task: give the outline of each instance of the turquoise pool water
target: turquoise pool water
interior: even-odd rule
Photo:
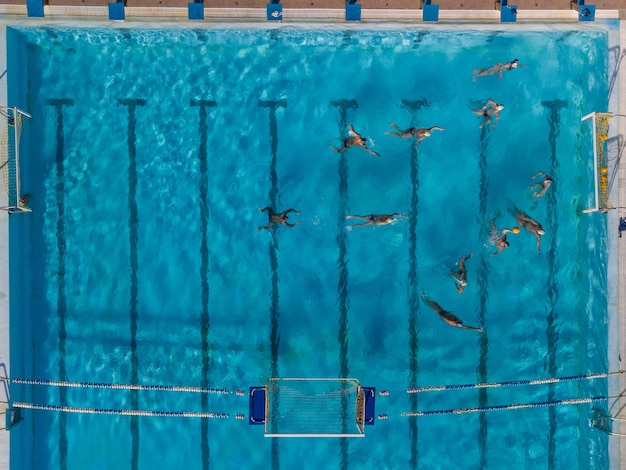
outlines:
[[[10,434],[13,468],[180,468],[295,468],[309,465],[348,468],[505,468],[608,468],[607,436],[588,427],[590,405],[415,418],[401,417],[402,412],[481,407],[607,395],[607,381],[575,382],[549,386],[407,395],[406,388],[607,373],[606,233],[602,217],[579,214],[593,203],[590,127],[579,118],[608,106],[608,42],[606,30],[478,31],[302,29],[284,26],[278,29],[8,28],[9,102],[32,114],[22,139],[23,189],[30,197],[33,214],[11,216],[11,370],[14,377],[70,381],[223,387],[232,391],[262,384],[270,377],[355,377],[364,385],[390,390],[390,396],[377,397],[377,413],[390,417],[367,428],[365,439],[265,439],[260,428],[233,418],[248,411],[246,397],[164,392],[68,389],[13,385],[13,401],[93,408],[224,412],[229,419],[140,418],[24,411],[24,419]],[[538,220],[545,229],[540,253],[528,231],[507,237],[511,245],[496,257],[488,240],[490,219],[500,228],[515,226],[515,206]],[[392,225],[348,230],[345,215],[394,213],[408,216]],[[420,298],[423,292],[468,324],[484,328],[483,334],[449,327]],[[380,158],[353,147],[341,155],[331,151],[352,123]],[[268,219],[257,207],[300,210],[289,218],[299,226],[258,232]],[[389,135],[391,121],[403,128],[443,126],[418,145]],[[470,112],[490,99],[505,105],[496,129],[480,128],[481,118]],[[531,176],[541,169],[556,181],[542,199],[530,196]],[[522,67],[472,81],[472,71],[518,58]],[[468,287],[459,296],[449,271],[468,253]]]

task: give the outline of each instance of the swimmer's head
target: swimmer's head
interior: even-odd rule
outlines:
[[[500,111],[504,109],[504,105],[500,104],[496,106],[496,108],[499,112]]]
[[[520,232],[520,228],[516,226],[511,229],[511,232],[515,234],[519,234]]]
[[[543,236],[545,233],[546,232],[542,229],[538,229],[537,232],[539,235]]]
[[[460,320],[456,322],[456,326],[458,327],[462,327],[463,325],[462,320],[461,322]]]
[[[505,241],[504,243],[504,247],[509,247],[510,245],[508,241]]]
[[[466,280],[463,280],[459,281],[459,283],[462,287],[466,287],[468,283],[467,282]]]
[[[515,68],[519,65],[518,60],[519,59],[514,59],[511,63],[511,68]]]

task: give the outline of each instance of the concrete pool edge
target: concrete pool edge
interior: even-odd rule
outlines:
[[[508,27],[515,27],[515,23],[510,24],[500,23],[500,12],[496,10],[439,10],[439,22],[423,23],[422,9],[371,9],[363,8],[362,13],[362,21],[356,24],[367,24],[368,21],[419,22],[420,25],[433,26],[452,23],[492,22]],[[108,21],[108,6],[72,6],[44,5],[44,19],[28,17],[28,21],[40,21],[58,17],[97,18]],[[345,10],[328,8],[285,8],[282,24],[300,21],[321,21],[326,22],[339,21],[345,24]],[[187,21],[188,12],[187,8],[165,7],[125,7],[125,16],[127,21],[139,20],[180,19]],[[202,24],[212,20],[226,20],[249,19],[266,21],[266,10],[262,8],[204,8],[205,21],[190,21],[190,24]],[[522,10],[518,12],[517,23],[525,25],[539,21],[570,22],[579,24],[577,10]],[[626,10],[598,9],[595,14],[596,20],[619,19],[626,19]],[[0,15],[26,16],[27,12],[25,5],[0,5]]]
[[[609,370],[621,370],[621,358],[626,356],[626,321],[621,318],[624,311],[626,299],[623,288],[626,277],[626,253],[619,246],[620,242],[619,238],[610,236],[611,228],[618,226],[620,214],[618,210],[609,213],[608,222],[609,238],[609,258],[608,262],[609,278],[609,292],[614,292],[617,298],[609,299],[609,344],[608,351],[617,349],[618,357],[612,357],[609,353]],[[618,119],[618,125],[614,131],[619,143],[619,136],[623,140],[626,135],[626,119],[622,116],[626,115],[626,72],[620,67],[623,54],[626,49],[626,21],[620,21],[617,70],[617,95],[614,100],[609,102],[609,110],[621,115],[613,119]],[[610,195],[613,201],[616,201],[619,208],[626,207],[626,165],[620,165],[620,154],[624,148],[617,148],[618,154],[615,158],[617,166],[617,187],[612,187]],[[614,437],[609,440],[609,451],[611,468],[626,468],[626,439]],[[609,381],[609,396],[619,396],[617,403],[617,411],[614,415],[619,416],[626,405],[626,400],[621,393],[626,387],[626,378],[623,374],[619,374],[619,381]],[[617,420],[614,432],[625,433],[626,427]],[[611,267],[616,265],[617,276],[610,277]],[[619,457],[616,462],[615,455],[616,451]]]
[[[621,370],[618,356],[610,351],[618,350],[620,356],[626,353],[626,322],[620,321],[619,317],[624,299],[620,287],[626,279],[626,255],[619,248],[617,237],[611,235],[617,227],[619,212],[611,211],[607,216],[609,258],[607,262],[609,291],[617,294],[613,299],[609,298],[608,313],[609,346],[608,353],[609,371]],[[44,20],[25,18],[25,7],[12,7],[23,10],[23,14],[11,12],[6,16],[10,6],[0,4],[0,13],[4,26],[16,24],[38,26],[46,22],[71,21],[78,18],[88,26],[93,21],[112,27],[121,27],[120,23],[107,21],[106,7],[51,7],[50,15]],[[5,364],[9,375],[9,324],[8,215],[0,218],[0,255],[4,268],[0,270],[0,364]],[[174,22],[181,27],[198,26],[210,26],[211,22],[189,22],[186,18],[187,10],[171,8],[131,8],[126,11],[136,10],[133,15],[127,13],[129,19],[124,24],[129,27],[167,21]],[[221,25],[234,19],[263,20],[259,26],[270,27],[290,24],[290,20],[272,25],[265,21],[264,9],[205,9],[215,11],[216,24]],[[366,20],[390,20],[389,24],[373,22],[347,25],[356,28],[374,25],[388,26],[394,23],[403,28],[410,25],[436,28],[437,24],[432,25],[411,21],[419,18],[407,16],[421,10],[393,10],[402,13],[400,19],[389,16],[362,16]],[[489,17],[480,19],[474,16],[467,16],[450,23],[443,23],[443,28],[466,27],[506,28],[510,25],[501,25],[489,11]],[[626,116],[626,95],[620,92],[626,89],[626,74],[618,68],[615,97],[610,99],[608,111]],[[626,442],[622,442],[615,436],[609,439],[609,456],[610,468],[626,468]],[[626,207],[626,168],[619,166],[618,170],[618,184],[611,188],[612,199],[620,207]],[[329,10],[337,17],[331,16],[328,10],[321,10],[326,16],[294,17],[294,24],[311,25],[310,19],[324,19],[319,23],[343,24],[343,10]],[[0,432],[0,468],[9,468],[10,459],[9,432]],[[626,378],[620,374],[618,381],[609,381],[609,396],[616,396],[626,388]],[[547,23],[554,22],[569,27],[577,21],[567,14],[567,18],[546,16],[536,19]],[[619,21],[619,29],[616,33],[621,52],[626,51],[626,21]],[[626,119],[616,117],[617,125],[611,132],[611,137],[626,136]],[[0,55],[6,66],[6,28],[0,28]],[[615,20],[621,16],[619,10],[604,10],[602,18]],[[4,80],[0,80],[0,92],[7,100],[6,79],[4,75]],[[251,16],[240,16],[236,13],[242,10],[247,10]],[[621,410],[626,402],[619,398],[617,410]],[[73,14],[73,10],[93,10],[93,14],[84,12]],[[0,194],[0,204],[5,205],[6,194]],[[159,10],[161,14],[150,15],[148,10]],[[230,12],[230,16],[216,16],[223,11]],[[539,23],[524,23],[525,27]],[[614,431],[620,432],[617,422]],[[169,14],[166,19],[163,10]],[[610,40],[610,45],[616,44]]]

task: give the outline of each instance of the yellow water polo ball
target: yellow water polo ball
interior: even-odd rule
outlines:
[[[520,228],[516,226],[510,231],[515,234],[519,234],[520,232]]]

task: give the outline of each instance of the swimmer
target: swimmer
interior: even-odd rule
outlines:
[[[352,125],[349,125],[349,129],[348,134],[351,136],[346,138],[345,137],[339,138],[342,142],[342,146],[338,148],[336,147],[330,146],[331,150],[341,154],[351,147],[356,146],[361,147],[369,153],[377,157],[381,156],[376,152],[372,150],[367,147],[367,139],[362,137],[359,133],[357,133]]]
[[[431,137],[431,132],[434,130],[444,131],[445,129],[437,126],[433,126],[429,128],[418,128],[410,127],[406,129],[402,129],[394,123],[390,121],[390,126],[394,127],[398,132],[387,132],[384,134],[395,136],[401,138],[408,138],[417,137],[415,144],[416,147],[423,140],[427,137]]]
[[[380,396],[387,396],[389,395],[389,391],[387,390],[381,390],[379,393]]]
[[[388,419],[388,415],[386,414],[379,414],[378,417],[379,420],[384,420]]]
[[[518,209],[515,209],[515,217],[519,224],[525,229],[531,233],[536,237],[538,252],[540,252],[541,246],[541,236],[545,234],[545,232],[540,224],[529,216]]]
[[[235,394],[238,396],[245,396],[245,392],[242,390],[236,390]]]
[[[450,325],[456,327],[469,330],[482,332],[484,330],[481,328],[473,327],[464,325],[462,321],[451,312],[443,310],[441,306],[428,298],[427,294],[424,291],[422,294],[422,298],[439,316],[443,320]]]
[[[301,223],[302,222],[298,221],[294,224],[287,222],[289,213],[292,212],[299,215],[302,213],[294,209],[289,209],[283,212],[279,213],[275,213],[273,209],[268,206],[262,209],[258,208],[259,212],[267,212],[269,221],[268,226],[258,227],[258,231],[269,229],[273,226],[274,223],[279,223],[286,226],[291,228]]]
[[[502,64],[498,63],[487,69],[475,69],[473,72],[473,81],[476,81],[477,77],[492,75],[498,73],[498,79],[501,79],[503,72],[517,68],[519,65],[518,59],[513,59],[515,60]]]
[[[241,420],[245,419],[245,415],[243,414],[236,414],[235,417],[236,419]]]
[[[543,177],[543,181],[542,181],[531,186],[531,192],[537,189],[541,190],[532,194],[533,198],[538,198],[543,196],[553,183],[553,179],[548,175],[541,171],[538,171],[535,175],[531,176],[531,179],[535,179],[539,176]]]
[[[20,207],[25,207],[28,205],[30,198],[31,197],[27,194],[24,194],[21,198],[20,196],[19,203]]]
[[[473,113],[483,117],[483,122],[480,126],[481,129],[484,126],[490,127],[489,126],[494,120],[493,129],[495,129],[500,118],[500,112],[504,109],[504,105],[496,103],[494,100],[489,99],[485,105],[481,108],[476,110],[472,110]]]
[[[347,229],[350,230],[355,227],[362,227],[375,225],[376,226],[387,225],[395,222],[399,218],[408,218],[400,213],[393,213],[386,215],[374,215],[374,214],[365,216],[355,215],[351,215],[345,216],[346,220],[355,219],[364,220],[365,222],[361,224],[356,224],[348,226]]]
[[[459,270],[455,271],[451,271],[452,278],[455,278],[455,284],[457,292],[461,294],[467,285],[467,271],[465,265],[466,261],[474,255],[471,252],[469,255],[461,258],[459,262]]]
[[[490,224],[491,230],[489,240],[490,238],[490,242],[496,246],[497,250],[496,252],[491,254],[492,257],[502,252],[505,248],[509,247],[509,243],[507,240],[507,234],[510,233],[519,234],[520,230],[518,226],[511,229],[504,228],[501,233],[497,228],[491,219]]]

